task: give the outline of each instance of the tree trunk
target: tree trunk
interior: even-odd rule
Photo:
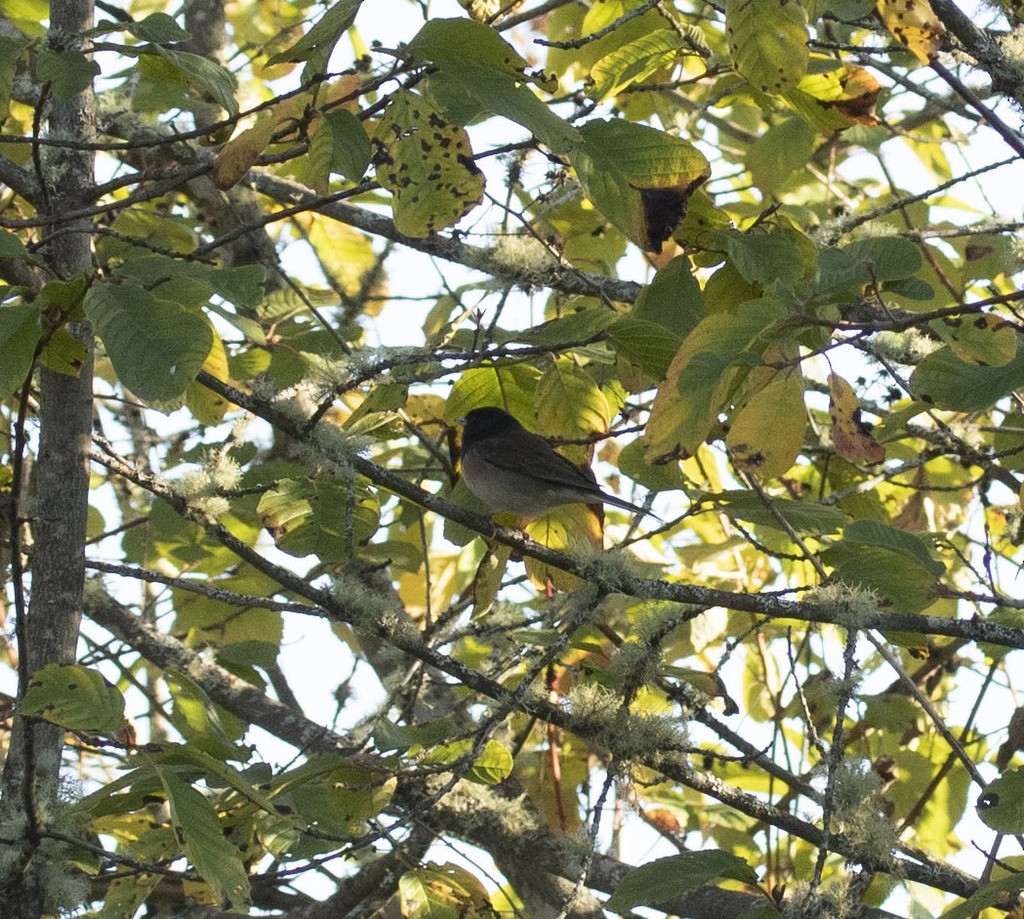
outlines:
[[[68,330],[82,341],[89,354],[77,378],[41,368],[38,374],[38,451],[33,470],[32,500],[21,502],[20,513],[29,520],[33,535],[31,555],[31,597],[26,615],[19,617],[18,646],[21,659],[19,695],[25,691],[25,676],[50,663],[74,663],[81,616],[89,478],[87,459],[92,420],[92,331],[89,322],[72,323]],[[16,717],[2,779],[2,811],[6,838],[21,841],[0,853],[0,887],[4,892],[4,915],[13,919],[34,919],[60,906],[66,872],[60,861],[47,854],[44,832],[58,819],[58,796],[64,731],[55,725]],[[89,202],[94,181],[92,151],[50,146],[39,159],[43,192],[36,203],[39,214],[55,218],[45,233],[50,238],[43,251],[50,277],[69,279],[91,268],[90,219],[60,221],[60,216]],[[91,88],[69,100],[48,99],[47,138],[82,142],[94,140],[94,101]],[[53,0],[49,44],[55,50],[78,50],[83,30],[92,26],[93,0]]]

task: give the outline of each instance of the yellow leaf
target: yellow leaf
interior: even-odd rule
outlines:
[[[845,129],[856,124],[872,126],[879,122],[875,114],[875,106],[881,87],[875,78],[865,69],[848,64],[841,64],[835,69],[820,73],[807,74],[795,89],[785,94],[785,98],[810,126],[824,133]]]
[[[488,613],[497,597],[512,550],[507,546],[498,546],[488,550],[479,563],[473,582],[473,618],[475,619]]]
[[[612,414],[605,396],[593,378],[569,358],[552,363],[538,383],[534,398],[536,408],[537,432],[543,436],[570,439],[582,439],[607,432]],[[567,444],[559,448],[560,452],[577,465],[590,464],[594,446],[586,444]]]
[[[876,7],[885,25],[894,37],[899,42],[915,55],[922,64],[928,64],[930,60],[940,49],[945,29],[941,22],[934,13],[928,0],[877,0]]]
[[[481,202],[484,190],[484,175],[474,162],[468,135],[464,129],[445,120],[437,109],[423,97],[404,91],[394,98],[377,127],[373,141],[377,180],[393,194],[394,221],[399,231],[412,237],[421,237],[453,225],[465,214]]]
[[[726,441],[734,462],[742,470],[755,473],[768,478],[781,475],[792,466],[803,445],[807,421],[803,398],[802,376],[797,371],[781,373],[769,384],[757,390],[753,396],[739,411],[732,423]]]
[[[218,424],[227,412],[238,407],[198,382],[192,381],[186,391],[186,405],[200,423],[209,425]],[[213,345],[210,352],[201,368],[222,382],[230,382],[230,377],[227,354],[221,337],[214,330],[213,335]]]
[[[489,22],[503,18],[523,4],[521,0],[458,0],[461,6],[468,11],[472,18],[481,22]]]
[[[594,546],[601,546],[603,541],[603,529],[602,516],[592,506],[576,505],[567,505],[529,523],[526,528],[527,535],[544,546],[573,555],[580,554],[582,550],[592,555]],[[557,590],[572,591],[582,585],[579,578],[534,559],[526,558],[525,562],[527,573],[533,583],[543,589],[549,585]]]
[[[859,401],[853,389],[845,379],[835,374],[830,374],[828,381],[830,394],[830,415],[832,422],[832,436],[838,455],[851,462],[878,463],[885,459],[885,448],[876,441],[860,417],[861,410]]]
[[[490,898],[482,883],[465,869],[451,864],[438,865],[430,864],[425,867],[412,870],[403,875],[399,881],[399,889],[401,904],[401,915],[410,919],[435,919],[442,916],[458,916],[467,919],[493,919],[497,916],[490,904]]]

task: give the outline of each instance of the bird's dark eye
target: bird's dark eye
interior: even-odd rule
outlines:
[[[999,794],[991,792],[987,792],[978,797],[977,808],[980,810],[987,809],[998,806],[999,802]]]

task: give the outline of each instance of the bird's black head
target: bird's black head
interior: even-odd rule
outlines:
[[[466,414],[464,421],[464,433],[463,442],[476,441],[492,437],[522,428],[519,422],[512,416],[503,410],[495,407],[483,407],[472,410]]]

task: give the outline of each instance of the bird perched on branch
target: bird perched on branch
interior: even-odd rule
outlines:
[[[528,431],[511,415],[498,408],[486,407],[471,410],[463,420],[462,473],[469,490],[494,512],[512,512],[524,517],[537,517],[565,504],[608,504],[641,514],[654,516],[649,510],[604,492],[590,469],[579,467],[553,449],[543,437]]]

